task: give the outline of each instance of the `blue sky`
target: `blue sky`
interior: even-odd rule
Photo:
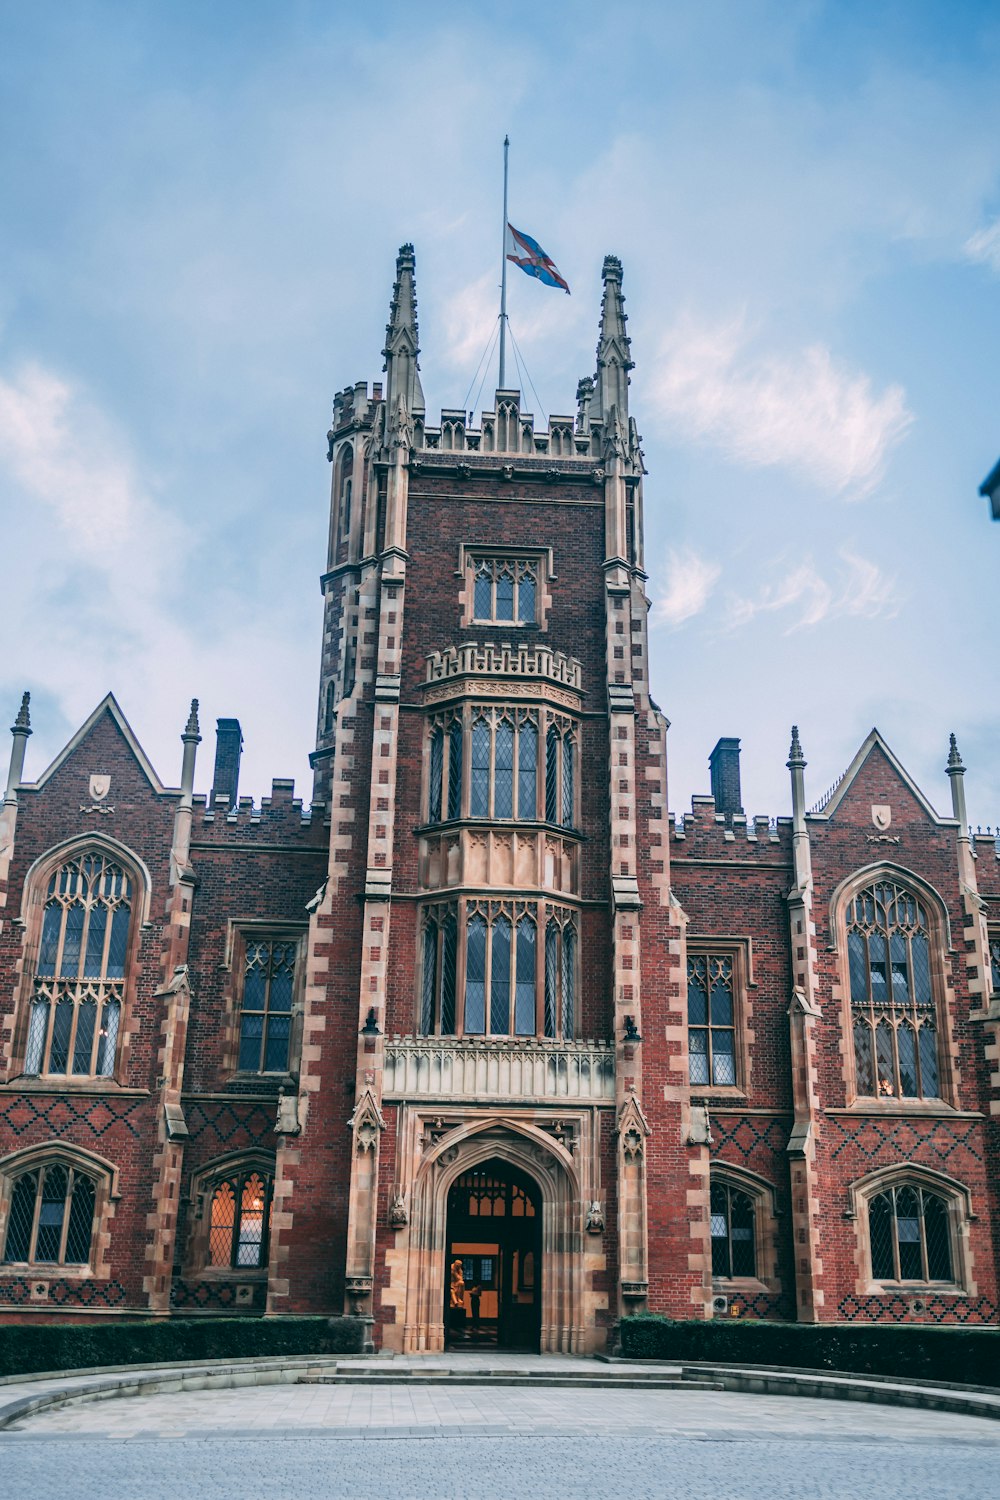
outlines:
[[[110,687],[166,781],[176,783],[188,699],[201,698],[203,727],[235,714],[247,736],[242,791],[267,794],[271,777],[292,775],[307,800],[317,685],[328,482],[324,440],[335,390],[378,375],[395,252],[404,239],[416,242],[424,385],[430,409],[461,404],[496,317],[502,135],[512,136],[511,220],[543,243],[573,287],[571,299],[512,273],[509,312],[544,413],[573,411],[577,377],[592,371],[603,253],[622,256],[635,364],[631,394],[650,470],[645,489],[654,694],[670,718],[670,806],[680,813],[708,783],[707,754],[721,734],[741,735],[747,812],[786,812],[789,725],[800,724],[811,801],[837,777],[874,723],[942,812],[951,811],[943,768],[950,730],[959,735],[973,821],[1000,821],[1000,716],[995,628],[1000,532],[975,490],[1000,453],[997,363],[1000,327],[1000,12],[994,4],[667,3],[349,8],[335,3],[0,4],[0,543],[4,598],[0,709],[11,716],[30,687],[35,728],[26,774],[36,775]],[[209,732],[197,778],[205,790],[212,766]]]

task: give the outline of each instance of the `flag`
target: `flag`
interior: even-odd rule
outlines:
[[[529,275],[538,279],[548,286],[559,287],[569,294],[570,288],[551,259],[534,239],[516,229],[508,223],[506,227],[505,253],[507,258]]]

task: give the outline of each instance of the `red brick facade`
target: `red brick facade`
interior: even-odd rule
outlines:
[[[180,788],[161,784],[111,697],[35,781],[21,766],[30,728],[23,705],[0,823],[0,1317],[46,1320],[207,1312],[358,1312],[371,1316],[376,1345],[413,1351],[472,1336],[570,1351],[602,1348],[621,1313],[983,1323],[997,1320],[1000,874],[994,841],[967,839],[962,764],[951,746],[952,817],[939,817],[874,731],[826,802],[808,813],[797,732],[790,753],[793,817],[748,822],[740,808],[736,741],[717,747],[722,806],[703,796],[683,818],[667,813],[666,720],[650,698],[642,542],[642,458],[628,408],[629,354],[617,261],[607,258],[596,376],[580,383],[577,412],[536,433],[515,392],[502,392],[476,428],[458,411],[429,426],[419,382],[412,251],[403,247],[387,332],[385,385],[348,387],[336,400],[329,442],[334,478],[312,804],[305,809],[280,780],[260,806],[223,794],[235,784],[239,733],[232,721],[212,797],[193,796],[197,714],[186,727]],[[526,1183],[534,1226],[490,1220],[482,1194]],[[479,1331],[455,1270],[484,1283]],[[112,925],[120,901],[128,901],[128,934]],[[470,1241],[468,1213],[489,1219]]]

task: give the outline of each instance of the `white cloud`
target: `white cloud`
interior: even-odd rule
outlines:
[[[896,581],[873,563],[846,549],[839,551],[840,565],[834,578],[824,577],[810,556],[787,567],[776,582],[766,584],[753,596],[731,596],[727,623],[734,629],[742,628],[758,615],[793,610],[794,616],[785,633],[816,626],[832,618],[890,616],[898,612],[899,598]]]
[[[215,695],[229,694],[235,663],[253,662],[254,681],[268,683],[267,703],[257,705],[244,684],[237,707],[255,713],[253,759],[273,775],[288,769],[284,727],[300,713],[308,727],[315,688],[312,665],[298,673],[287,644],[302,628],[295,598],[263,599],[217,583],[208,591],[185,593],[205,545],[193,527],[185,527],[144,485],[127,436],[119,432],[85,390],[36,363],[0,379],[0,493],[4,494],[5,596],[9,649],[0,670],[0,684],[14,702],[25,685],[59,706],[62,726],[51,712],[36,719],[30,775],[36,776],[66,738],[111,687],[156,763],[173,750],[176,762],[157,765],[168,784],[179,770],[178,736],[190,697],[207,684],[205,707],[222,714],[233,712],[232,701],[212,702]],[[211,775],[209,757],[199,779]]]
[[[652,622],[654,626],[664,624],[676,627],[704,610],[721,572],[720,566],[702,557],[690,548],[670,550],[667,556],[665,570],[666,590],[655,599],[652,610]]]
[[[971,261],[985,264],[1000,275],[1000,218],[975,233],[965,242],[963,249],[966,256]]]
[[[743,318],[713,325],[699,325],[692,317],[680,321],[664,341],[654,379],[655,394],[664,422],[685,438],[718,444],[730,459],[754,467],[781,466],[801,472],[827,490],[855,499],[869,493],[881,478],[889,451],[913,421],[902,387],[893,384],[877,395],[868,376],[840,366],[826,347],[817,344],[790,355],[757,355],[750,347],[750,333]]]

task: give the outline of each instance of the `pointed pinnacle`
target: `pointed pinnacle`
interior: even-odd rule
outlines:
[[[786,764],[789,769],[803,767],[807,764],[799,738],[798,726],[793,724],[789,757]]]
[[[200,738],[200,729],[198,716],[199,700],[195,698],[191,700],[191,706],[189,716],[184,733],[184,737],[191,736],[195,736]]]
[[[965,767],[958,749],[955,735],[953,732],[950,736],[950,746],[946,769],[949,774],[961,772],[964,773]]]
[[[31,734],[29,705],[30,701],[30,692],[24,691],[19,711],[15,723],[12,727],[12,734],[19,731]]]

